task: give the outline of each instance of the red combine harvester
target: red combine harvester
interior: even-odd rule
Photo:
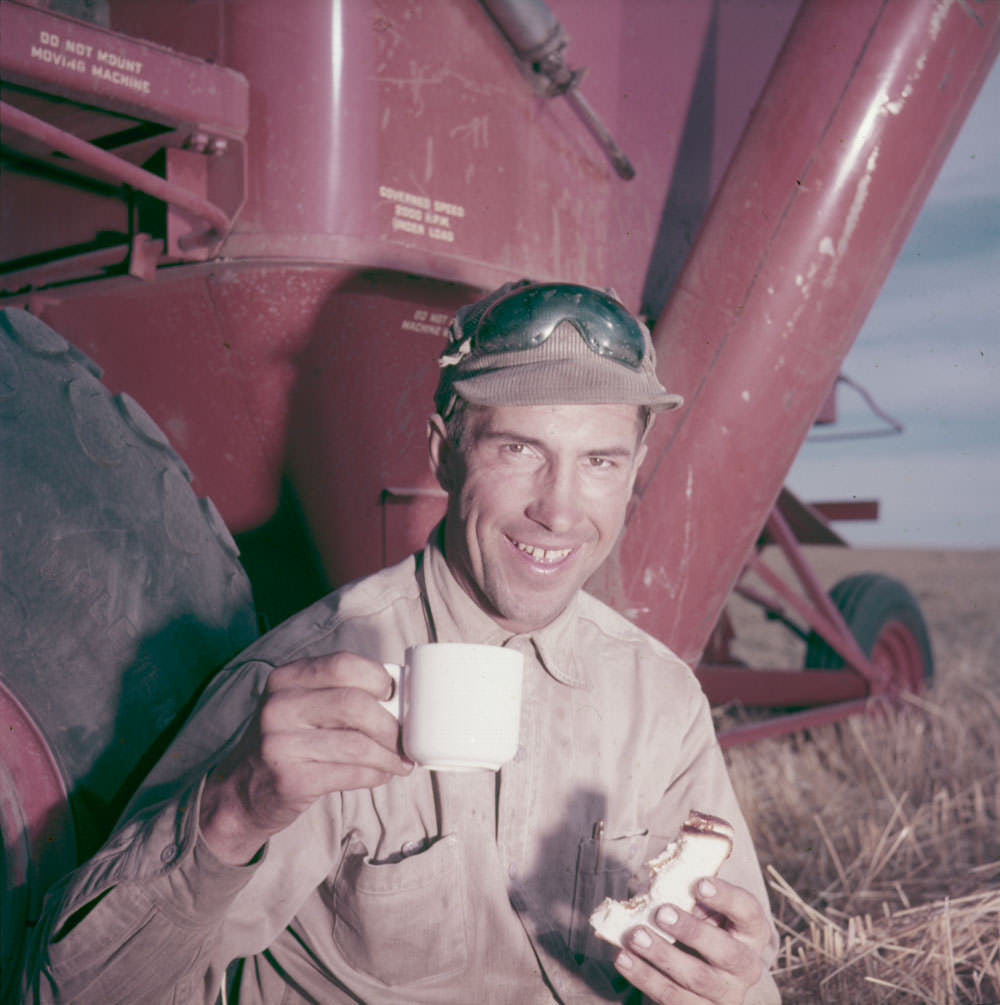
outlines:
[[[802,503],[781,486],[799,447],[828,400],[842,363],[1000,46],[1000,5],[939,0],[753,3],[535,0],[287,0],[0,1],[2,208],[0,259],[0,810],[6,883],[0,947],[9,961],[45,887],[104,836],[129,790],[208,675],[256,634],[255,614],[274,623],[327,590],[420,548],[443,506],[424,459],[422,426],[450,313],[485,289],[522,277],[609,286],[653,323],[662,379],[688,403],[658,420],[623,539],[592,588],[695,665],[711,700],[795,711],[723,733],[724,744],[836,719],[921,682],[932,670],[920,609],[903,585],[876,574],[845,581],[828,596],[803,560],[801,542],[842,543],[826,519],[850,514]],[[730,659],[725,603],[734,588],[809,637],[805,668],[747,668]],[[767,542],[783,548],[798,584],[786,585],[760,557]]]

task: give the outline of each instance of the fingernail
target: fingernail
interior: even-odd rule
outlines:
[[[671,926],[677,923],[678,919],[678,915],[675,909],[669,906],[664,906],[657,911],[657,922],[662,926]]]
[[[716,885],[709,880],[705,879],[700,882],[698,888],[700,896],[708,899],[716,895],[717,891]]]
[[[625,952],[621,952],[617,957],[615,961],[616,967],[622,970],[630,970],[634,965],[634,961],[630,955]]]
[[[652,940],[650,935],[643,928],[638,928],[631,934],[631,940],[634,945],[641,949],[648,949],[652,944]]]

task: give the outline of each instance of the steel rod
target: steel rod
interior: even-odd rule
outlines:
[[[186,211],[208,223],[209,230],[198,236],[198,244],[221,240],[227,234],[232,222],[227,214],[213,203],[150,172],[5,102],[0,102],[0,116],[6,128],[39,141],[75,160],[100,171],[120,182]]]

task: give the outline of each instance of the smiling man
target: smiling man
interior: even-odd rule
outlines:
[[[779,997],[767,970],[777,945],[759,867],[715,739],[709,709],[691,671],[673,653],[582,590],[620,535],[653,415],[681,403],[658,382],[650,334],[613,296],[587,287],[522,282],[505,287],[457,313],[427,433],[431,467],[449,496],[446,517],[421,553],[325,598],[254,644],[219,675],[105,847],[52,894],[26,972],[25,1000],[79,1002],[214,1002],[221,986],[238,1002],[512,1003],[612,1001],[774,1003]],[[382,661],[400,662],[407,646],[430,641],[462,641],[514,647],[526,657],[519,753],[498,772],[443,773],[412,766],[399,752],[398,724],[380,703],[393,688]],[[734,852],[691,913],[664,907],[653,930],[638,926],[619,951],[595,939],[587,918],[603,897],[624,898],[644,886],[643,862],[662,851],[692,808],[723,817],[735,826]]]
[[[527,632],[553,622],[606,557],[617,538],[645,446],[641,442],[643,423],[636,406],[597,405],[466,406],[461,443],[454,443],[441,416],[433,416],[430,427],[431,456],[440,481],[449,491],[450,503],[445,528],[445,554],[460,585],[500,624],[514,633]]]

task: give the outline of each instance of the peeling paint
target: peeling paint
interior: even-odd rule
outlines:
[[[846,254],[868,198],[872,179],[876,170],[880,149],[877,144],[866,161],[865,172],[858,182],[851,204],[846,216],[843,230],[838,241],[833,263],[829,272],[822,283],[826,289],[832,288],[837,279],[838,267],[838,257],[841,261]]]
[[[890,114],[897,115],[902,111],[905,106],[907,99],[913,94],[913,88],[911,83],[907,83],[904,87],[898,100],[891,102],[886,102],[885,107]]]
[[[812,282],[815,278],[820,266],[818,262],[812,262],[805,276],[799,275],[796,279],[796,283],[802,289],[803,299],[809,299]]]
[[[694,466],[689,464],[687,472],[685,492],[687,503],[687,511],[684,516],[683,531],[683,546],[680,559],[675,572],[675,581],[677,585],[670,592],[672,597],[676,602],[676,610],[683,610],[683,599],[686,592],[689,580],[688,571],[692,561],[693,553],[693,544],[692,539],[695,525],[691,514],[694,508]]]
[[[882,88],[870,106],[852,141],[853,152],[843,162],[848,165],[860,160],[864,146],[875,137],[875,124],[879,117],[900,116],[915,93],[915,86],[926,69],[930,45],[937,41],[945,19],[956,0],[940,0],[932,12],[928,26],[929,46],[919,56],[897,95],[891,96],[887,88]],[[832,235],[823,235],[818,244],[819,254],[831,259],[829,270],[823,281],[823,286],[829,290],[836,283],[840,261],[844,259],[868,201],[873,178],[879,161],[880,144],[876,143],[867,156],[862,175],[856,184],[852,200],[844,219],[843,229],[836,241]],[[811,269],[805,276],[796,276],[796,285],[802,290],[804,299],[809,297],[809,284],[814,274]]]
[[[933,43],[938,39],[944,21],[955,0],[942,0],[937,7],[931,17],[928,35]]]
[[[478,115],[472,117],[469,121],[452,127],[449,133],[450,137],[470,142],[474,150],[489,148],[489,115]]]
[[[880,147],[876,146],[870,155],[866,163],[866,172],[859,182],[845,224],[844,230],[838,243],[838,253],[842,257],[846,252],[867,200],[872,177],[875,171],[879,155]]]
[[[643,585],[647,590],[660,589],[666,592],[669,596],[674,597],[676,594],[676,590],[673,585],[665,567],[661,565],[657,567],[648,567],[643,570]]]
[[[474,95],[488,96],[502,92],[501,88],[466,76],[449,69],[420,65],[416,61],[410,60],[407,75],[398,75],[377,73],[374,79],[380,85],[409,93],[413,117],[421,118],[428,108],[423,92],[444,87],[459,93],[467,91]]]
[[[424,183],[432,181],[434,170],[434,159],[433,136],[428,135],[426,142],[425,154]]]

